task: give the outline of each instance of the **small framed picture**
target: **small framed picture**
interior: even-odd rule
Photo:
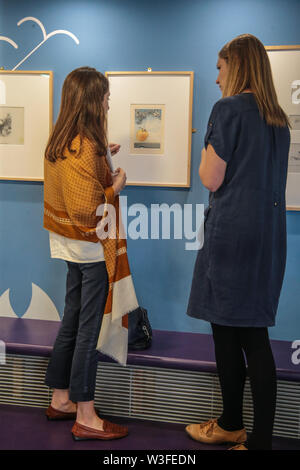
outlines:
[[[8,107],[0,105],[0,144],[15,145],[24,145],[24,107]]]
[[[124,168],[127,173],[127,185],[151,186],[190,187],[190,171],[192,128],[193,83],[194,72],[151,72],[106,72],[110,85],[110,108],[108,114],[108,128],[109,140],[122,145],[120,150],[113,160],[115,166]]]
[[[278,102],[289,118],[291,129],[290,128],[291,142],[289,156],[286,195],[286,206],[287,210],[299,211],[300,209],[300,121],[300,117],[298,97],[300,94],[299,82],[300,74],[300,46],[265,46],[270,60],[275,88],[277,94]]]
[[[44,181],[44,152],[52,126],[52,72],[24,71],[10,71],[0,70],[0,179],[11,180]]]
[[[300,131],[300,115],[290,115],[289,118],[291,126],[291,129],[294,131]]]
[[[141,105],[131,104],[131,139],[130,146],[131,144],[130,153],[137,155],[153,154],[164,155],[164,133],[165,111],[165,105],[148,105],[150,104]]]
[[[289,164],[288,169],[289,167],[289,172],[293,173],[298,172],[296,173],[300,173],[300,143],[293,143],[290,145],[289,160]]]

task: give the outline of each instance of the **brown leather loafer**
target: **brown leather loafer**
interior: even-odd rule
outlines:
[[[233,443],[240,444],[246,441],[247,437],[246,430],[242,429],[237,431],[227,431],[221,428],[217,423],[217,419],[212,419],[208,421],[200,424],[192,424],[188,425],[185,429],[188,435],[193,439],[200,442],[205,443],[217,444],[228,443]]]
[[[106,420],[103,420],[103,431],[85,426],[77,422],[73,426],[72,431],[73,439],[77,441],[86,440],[109,440],[122,438],[128,435],[128,429],[127,427],[112,423]]]
[[[46,411],[46,416],[49,421],[66,420],[75,420],[76,418],[76,412],[63,412],[59,410],[55,409],[50,405]]]

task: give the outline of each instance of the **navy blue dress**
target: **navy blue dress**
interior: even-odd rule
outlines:
[[[227,166],[224,181],[220,188],[209,196],[209,206],[205,212],[205,221],[204,244],[197,254],[187,314],[219,325],[249,327],[268,327],[274,325],[286,263],[286,210],[285,195],[290,137],[290,129],[270,126],[260,117],[254,95],[251,92],[220,99],[214,106],[209,121],[204,146],[211,144],[218,156],[227,162]]]

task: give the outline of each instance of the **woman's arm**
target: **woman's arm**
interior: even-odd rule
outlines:
[[[112,176],[113,182],[112,188],[113,188],[115,196],[116,195],[118,195],[124,188],[126,184],[126,174],[122,168],[118,168],[114,173]]]
[[[213,192],[217,191],[222,184],[224,180],[227,164],[226,162],[217,155],[212,145],[208,143],[207,149],[203,148],[201,156],[201,162],[199,168],[199,175],[202,182],[204,186],[208,189]]]
[[[118,144],[110,143],[109,146],[111,153],[112,156],[116,155],[119,151],[121,146]]]

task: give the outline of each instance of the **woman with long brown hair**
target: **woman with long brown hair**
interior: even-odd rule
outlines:
[[[126,183],[126,173],[120,168],[112,175],[107,161],[106,114],[108,110],[109,90],[108,79],[94,68],[82,67],[71,72],[66,78],[63,85],[60,112],[45,152],[44,197],[44,226],[49,232],[51,257],[65,260],[68,268],[64,314],[59,332],[56,339],[47,371],[45,383],[54,389],[51,404],[45,413],[49,420],[76,419],[72,432],[74,439],[114,439],[126,436],[128,432],[126,427],[113,424],[99,417],[94,407],[94,397],[98,357],[96,348],[108,296],[110,278],[116,264],[117,241],[99,240],[97,229],[104,217],[98,216],[98,207],[104,204],[114,205],[118,195]],[[112,152],[118,151],[119,145],[113,145]]]
[[[278,103],[267,53],[262,43],[254,36],[247,34],[237,37],[225,45],[219,53],[217,66],[219,74],[216,82],[222,91],[222,99],[215,104],[209,119],[199,172],[202,183],[210,190],[209,203],[205,220],[205,238],[203,247],[199,250],[195,266],[187,314],[210,322],[212,326],[216,359],[223,400],[223,414],[204,423],[187,425],[186,431],[194,440],[215,444],[231,442],[237,444],[233,449],[242,450],[271,449],[276,399],[276,371],[267,328],[274,325],[286,262],[286,214],[285,195],[290,137],[288,119]],[[243,393],[247,370],[246,361],[252,391],[254,418],[252,433],[248,438],[243,423]]]

